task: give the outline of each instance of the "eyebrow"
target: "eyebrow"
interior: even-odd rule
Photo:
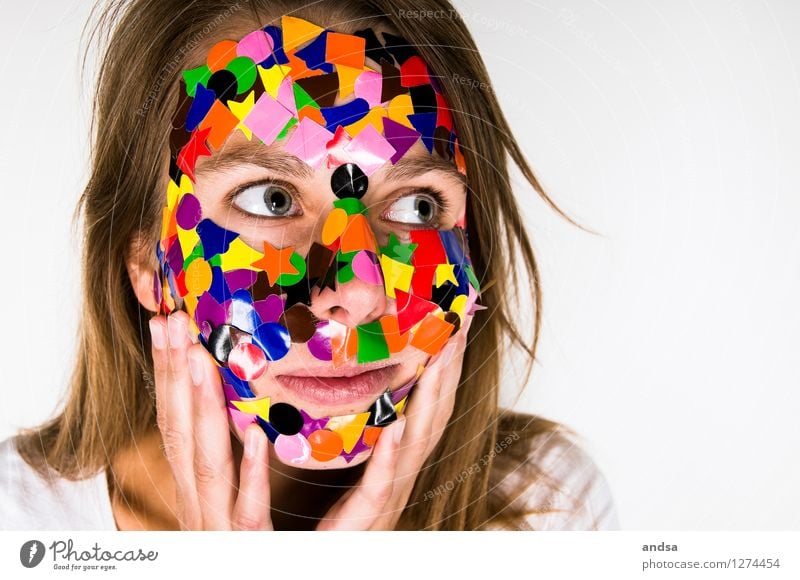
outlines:
[[[298,179],[310,179],[313,175],[313,169],[296,156],[277,148],[266,148],[261,144],[257,144],[251,141],[227,145],[213,155],[200,161],[195,171],[196,176],[201,176],[211,172],[232,167],[244,163],[256,165],[274,172],[288,174]],[[387,168],[383,178],[387,181],[400,181],[418,176],[433,171],[443,173],[460,183],[466,183],[464,175],[460,173],[454,163],[436,155],[404,157]]]
[[[418,176],[431,171],[437,171],[445,174],[461,183],[466,183],[464,175],[460,173],[454,163],[436,155],[427,155],[429,156],[409,157],[403,157],[387,169],[384,175],[384,179],[388,181],[398,181]]]
[[[304,162],[296,156],[276,148],[266,148],[261,144],[256,144],[251,141],[227,145],[210,157],[203,160],[194,171],[198,176],[222,169],[229,168],[244,163],[256,165],[277,173],[288,174],[299,179],[307,179],[313,175],[313,170]]]

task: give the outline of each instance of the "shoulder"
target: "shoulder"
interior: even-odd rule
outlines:
[[[0,529],[11,530],[82,530],[115,529],[104,472],[86,479],[75,481],[65,479],[52,472],[50,478],[45,478],[23,460],[16,447],[16,438],[10,437],[0,442]]]
[[[518,524],[521,529],[546,530],[616,530],[620,527],[611,489],[602,471],[581,444],[578,436],[554,423],[546,422],[550,426],[528,437],[520,436],[518,431],[502,432],[498,440],[506,440],[508,449],[517,448],[511,453],[506,453],[496,445],[493,479],[505,503],[516,513],[523,514],[524,521]],[[486,529],[506,529],[496,524]],[[521,446],[512,443],[515,435]]]

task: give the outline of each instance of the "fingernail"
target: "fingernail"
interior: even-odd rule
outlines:
[[[160,350],[166,348],[166,338],[163,326],[156,321],[153,317],[149,322],[150,329],[151,333],[151,339],[152,343],[155,348]]]
[[[191,377],[193,382],[195,386],[199,386],[203,380],[203,367],[202,362],[195,354],[190,352],[188,356],[188,363]]]
[[[187,335],[187,330],[185,324],[177,318],[170,316],[167,323],[170,343],[175,346],[182,344],[184,339]]]
[[[245,432],[245,445],[244,447],[245,455],[248,459],[252,459],[257,456],[258,452],[260,451],[261,439],[255,428],[248,428]]]
[[[405,427],[406,422],[405,418],[401,418],[397,421],[401,424],[395,428],[394,435],[394,442],[398,444],[400,443]]]

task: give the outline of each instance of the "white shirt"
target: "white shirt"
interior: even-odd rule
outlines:
[[[531,512],[525,519],[529,527],[536,530],[607,530],[620,529],[616,512],[606,480],[588,455],[562,433],[548,433],[535,437],[529,461],[510,473],[499,485],[514,488],[521,478],[528,478],[524,492],[515,501],[523,502]],[[13,437],[0,442],[0,530],[116,530],[105,473],[102,469],[97,475],[80,481],[72,481],[56,476],[48,483],[19,456]],[[548,475],[531,479],[525,468],[532,466]],[[562,491],[554,491],[549,481],[560,483]],[[548,507],[547,513],[532,513]],[[502,451],[494,458],[501,461]],[[485,529],[503,529],[487,525]]]

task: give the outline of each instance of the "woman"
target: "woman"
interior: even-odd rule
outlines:
[[[468,31],[447,2],[275,2],[160,2],[137,0],[111,3],[101,23],[114,26],[102,64],[96,101],[92,176],[81,200],[86,231],[83,261],[85,312],[80,353],[66,407],[53,421],[3,444],[10,476],[1,502],[10,527],[158,529],[604,529],[618,525],[603,476],[559,426],[547,420],[498,409],[501,356],[508,347],[520,346],[532,364],[538,335],[540,298],[537,265],[508,184],[506,154],[511,156],[540,195],[549,202],[520,152],[492,94],[456,81],[466,77],[488,85],[488,76]],[[512,312],[518,300],[533,300],[537,317],[528,337]],[[531,296],[517,295],[518,255],[532,284]],[[407,18],[431,10],[450,18]]]

